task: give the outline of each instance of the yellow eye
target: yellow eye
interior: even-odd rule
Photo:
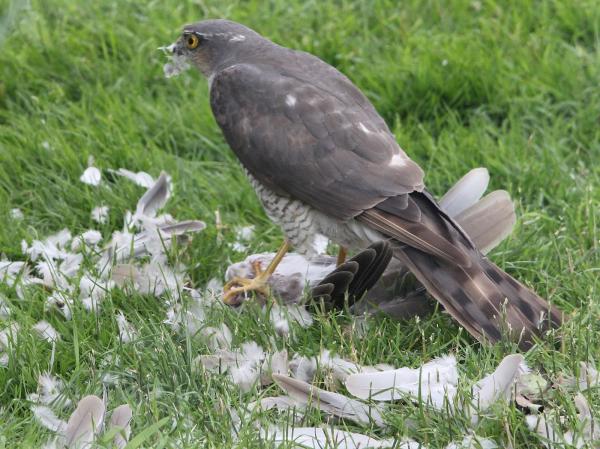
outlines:
[[[200,42],[200,40],[197,35],[192,34],[188,34],[184,36],[185,41],[188,49],[193,49],[197,48]]]

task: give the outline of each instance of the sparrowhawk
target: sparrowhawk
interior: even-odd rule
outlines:
[[[383,239],[391,240],[394,258],[399,259],[458,322],[477,338],[498,341],[506,330],[519,339],[522,348],[529,347],[544,328],[561,325],[560,312],[484,257],[457,223],[442,211],[425,187],[423,170],[402,150],[385,122],[365,95],[343,74],[314,55],[280,46],[243,25],[225,20],[206,20],[185,27],[180,38],[171,48],[176,57],[185,57],[208,78],[211,108],[227,142],[242,164],[269,217],[281,226],[288,240],[300,252],[312,252],[321,235],[345,247],[359,248]],[[245,289],[262,287],[273,266],[257,279],[238,283]],[[288,249],[284,244],[272,266]]]

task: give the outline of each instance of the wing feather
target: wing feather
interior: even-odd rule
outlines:
[[[423,189],[423,172],[398,146],[392,134],[364,96],[350,83],[337,83],[344,88],[332,94],[323,84],[307,82],[268,64],[238,64],[221,71],[214,77],[211,87],[211,107],[227,141],[246,169],[260,182],[276,192],[298,199],[327,214],[344,220],[352,218],[388,198]],[[346,78],[334,69],[336,76]]]

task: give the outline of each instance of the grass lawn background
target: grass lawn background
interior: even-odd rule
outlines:
[[[176,188],[166,210],[179,219],[200,218],[209,227],[195,238],[183,256],[196,287],[221,274],[229,263],[246,257],[227,246],[236,236],[229,230],[223,243],[217,242],[213,211],[219,209],[226,226],[257,225],[248,253],[276,249],[282,233],[268,221],[211,115],[205,79],[193,70],[169,81],[163,77],[164,56],[156,48],[174,42],[182,25],[203,18],[226,17],[246,24],[280,44],[312,52],[344,72],[368,95],[407,153],[425,169],[427,186],[438,196],[471,167],[486,166],[491,172],[491,188],[506,188],[516,200],[519,222],[512,236],[490,255],[497,264],[573,315],[558,351],[543,345],[527,354],[528,363],[552,376],[577,370],[579,361],[600,361],[600,254],[600,4],[596,1],[304,1],[300,0],[242,1],[14,1],[0,0],[0,252],[10,260],[23,260],[19,242],[43,237],[66,227],[75,233],[96,227],[107,237],[122,226],[122,211],[133,208],[143,190],[125,179],[105,189],[86,186],[78,179],[92,155],[98,167],[144,170],[156,177],[162,169],[172,175]],[[233,445],[226,406],[252,401],[256,393],[242,394],[222,377],[192,373],[191,359],[207,350],[203,342],[175,333],[163,323],[166,306],[154,298],[111,293],[97,315],[77,309],[71,322],[44,308],[41,290],[20,302],[11,290],[0,286],[22,328],[20,343],[8,368],[0,368],[0,447],[38,447],[51,435],[34,421],[25,397],[36,389],[38,374],[48,369],[51,348],[28,332],[29,325],[46,318],[62,334],[52,372],[65,381],[70,398],[102,393],[101,377],[106,369],[126,374],[109,392],[109,409],[126,401],[134,407],[133,434],[138,434],[166,416],[169,422],[144,442],[145,447],[225,447]],[[474,379],[490,371],[513,346],[481,347],[440,310],[423,321],[396,322],[383,318],[372,321],[364,337],[347,332],[353,321],[346,316],[321,317],[289,344],[288,350],[314,356],[325,346],[357,362],[416,366],[436,356],[454,351],[465,374]],[[409,435],[431,448],[443,447],[472,427],[465,419],[430,412],[417,406],[395,405],[388,414],[389,429],[347,428],[386,437]],[[526,429],[521,414],[512,406],[504,406],[479,423],[477,433],[517,447],[539,447],[539,440]],[[238,344],[251,338],[266,345],[273,331],[257,312],[240,315],[224,312]],[[140,331],[141,339],[131,345],[120,344],[113,312],[119,308]],[[111,207],[110,220],[100,227],[90,219],[90,210],[103,202]],[[239,447],[261,447],[250,422],[241,433]],[[570,397],[555,399],[571,418],[575,415]],[[303,425],[318,425],[327,419],[309,412]],[[287,418],[267,413],[255,419],[283,423]],[[9,214],[12,208],[21,208],[25,219],[17,223]],[[597,392],[586,393],[593,406],[600,404]]]

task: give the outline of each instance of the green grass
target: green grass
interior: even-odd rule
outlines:
[[[103,202],[111,207],[110,221],[99,228],[106,237],[122,226],[122,210],[133,208],[142,191],[126,180],[96,190],[77,180],[92,155],[100,168],[124,167],[157,175],[163,169],[173,176],[176,188],[167,210],[179,219],[201,218],[210,226],[183,252],[194,285],[200,287],[245,255],[232,252],[227,243],[235,238],[230,230],[222,243],[217,242],[213,211],[219,209],[228,228],[254,223],[258,228],[248,252],[274,250],[282,234],[268,221],[211,116],[205,81],[193,71],[171,81],[162,77],[164,58],[156,48],[174,41],[182,25],[203,18],[224,17],[243,22],[281,44],[310,51],[342,70],[367,94],[393,130],[403,148],[426,170],[429,189],[439,195],[472,166],[485,166],[490,170],[493,188],[506,188],[515,198],[520,219],[513,235],[490,255],[494,261],[572,315],[558,351],[544,344],[527,353],[527,361],[552,377],[576,370],[579,361],[600,359],[600,44],[600,4],[596,1],[497,1],[349,0],[129,1],[78,2],[73,0],[17,1],[0,0],[0,253],[13,260],[22,259],[20,240],[42,237],[68,226],[74,233],[94,227],[89,210]],[[38,374],[49,369],[50,347],[26,330],[34,322],[45,318],[61,332],[52,372],[64,380],[71,399],[102,392],[101,375],[107,370],[122,373],[120,382],[109,390],[109,409],[126,401],[134,407],[134,436],[167,416],[167,423],[141,443],[146,447],[225,447],[233,445],[225,406],[250,401],[256,394],[242,394],[220,377],[193,373],[190,360],[206,349],[202,342],[174,333],[163,323],[166,306],[154,298],[112,292],[97,315],[86,313],[78,305],[70,322],[43,307],[43,291],[33,291],[21,302],[11,290],[0,286],[23,330],[9,368],[0,368],[0,447],[39,447],[51,434],[35,423],[25,396],[35,390]],[[400,323],[383,318],[372,321],[364,337],[350,333],[348,316],[321,317],[287,346],[289,351],[315,355],[324,346],[362,363],[387,363],[413,366],[447,352],[455,352],[467,376],[474,379],[490,370],[513,346],[483,347],[439,311],[427,319]],[[427,412],[419,407],[397,404],[388,413],[388,430],[352,429],[387,437],[408,435],[431,448],[443,447],[471,426],[465,419]],[[499,407],[477,427],[477,433],[517,447],[539,447],[539,440],[526,429],[521,414],[512,406]],[[238,344],[250,338],[267,345],[272,331],[258,313],[224,313]],[[119,343],[113,314],[120,308],[141,332],[141,338],[131,346]],[[240,447],[261,447],[250,422],[242,430]],[[573,417],[571,398],[560,396],[555,401]],[[326,418],[310,412],[303,425],[320,425]],[[10,209],[18,206],[25,214],[22,223],[10,219]],[[269,414],[254,419],[284,423],[286,418]],[[587,394],[593,406],[600,404],[597,392]]]

